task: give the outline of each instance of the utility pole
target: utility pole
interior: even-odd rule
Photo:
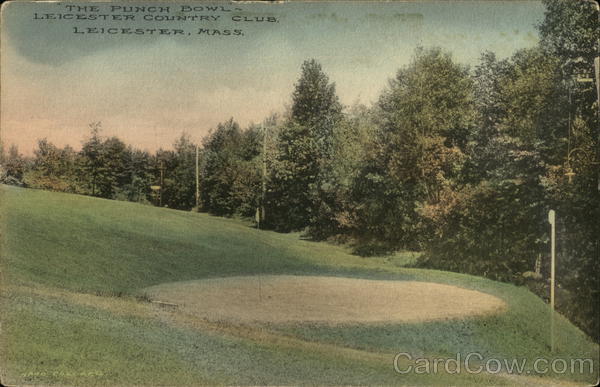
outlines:
[[[196,147],[196,153],[195,164],[196,190],[195,194],[196,204],[196,211],[199,212],[200,208],[200,190],[199,183],[200,185],[199,178],[199,148],[197,144]]]
[[[266,187],[267,166],[266,155],[267,146],[266,145],[267,133],[265,124],[263,123],[261,127],[263,136],[262,163],[262,190],[261,195],[260,206],[257,210],[257,214],[256,219],[258,228],[261,229],[265,218],[265,209]],[[257,275],[258,283],[258,290],[259,302],[263,303],[262,302],[262,282],[260,270]],[[257,267],[261,268],[260,253],[257,257]]]
[[[555,306],[555,230],[556,218],[554,210],[550,210],[548,214],[548,220],[551,226],[551,284],[550,293],[551,315],[551,352],[554,353],[555,345],[554,340],[555,320],[554,322]]]
[[[263,122],[262,128],[263,134],[263,149],[262,156],[263,160],[262,167],[262,189],[261,200],[260,219],[259,226],[265,219],[265,210],[266,190],[267,168],[267,131],[266,127]]]
[[[164,164],[164,160],[161,160],[159,170],[160,168],[160,181],[159,200],[159,207],[162,207],[162,196],[163,192],[164,176],[164,172],[165,168]]]
[[[600,56],[597,56],[594,60],[594,65],[596,84],[597,97],[598,107],[598,114],[600,114]]]

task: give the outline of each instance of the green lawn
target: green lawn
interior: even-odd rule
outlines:
[[[416,357],[453,357],[479,351],[484,357],[527,358],[530,366],[536,358],[594,358],[595,375],[549,374],[551,378],[594,382],[598,372],[598,347],[563,317],[557,316],[557,352],[549,352],[549,309],[542,301],[524,288],[460,274],[402,267],[414,258],[413,253],[373,259],[354,256],[342,247],[302,240],[298,234],[281,234],[256,230],[244,222],[198,214],[81,196],[0,186],[2,241],[2,381],[7,383],[108,384],[399,384],[515,384],[515,380],[496,374],[397,374],[392,367],[395,353],[408,351]],[[415,324],[325,326],[317,324],[272,324],[245,326],[214,325],[186,320],[185,316],[155,306],[139,298],[145,288],[159,283],[256,273],[329,275],[381,279],[428,281],[455,285],[492,294],[508,302],[508,312],[496,316]]]

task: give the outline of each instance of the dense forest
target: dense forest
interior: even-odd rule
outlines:
[[[548,297],[549,255],[548,209],[557,211],[558,309],[597,341],[600,337],[600,277],[600,169],[597,90],[594,81],[594,60],[598,54],[598,14],[589,2],[545,0],[546,13],[539,27],[540,43],[535,47],[515,52],[510,58],[498,59],[493,52],[483,52],[477,65],[470,67],[455,62],[450,53],[440,48],[416,48],[410,63],[398,70],[373,106],[343,106],[321,63],[312,59],[304,61],[286,113],[265,118],[264,122],[242,129],[232,117],[217,126],[197,145],[183,133],[170,149],[152,153],[129,146],[118,138],[103,136],[101,123],[93,122],[80,150],[58,147],[41,138],[32,157],[24,157],[15,146],[2,147],[0,178],[1,183],[165,206],[174,209],[202,211],[221,216],[237,216],[255,219],[259,227],[283,232],[302,231],[310,238],[348,244],[361,256],[382,255],[400,249],[423,251],[418,266],[475,274],[527,286],[543,298]],[[196,153],[199,148],[199,193],[196,197]]]

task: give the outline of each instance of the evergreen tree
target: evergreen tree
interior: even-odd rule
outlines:
[[[126,153],[127,159],[125,163],[125,173],[127,176],[127,182],[121,189],[121,191],[117,198],[118,199],[142,203],[148,203],[151,199],[151,191],[150,187],[154,184],[154,177],[152,169],[152,159],[149,153],[132,147],[128,145]]]
[[[166,187],[168,199],[162,202],[172,208],[191,210],[195,205],[195,186],[196,182],[195,175],[195,159],[196,145],[193,144],[188,134],[183,133],[174,144],[174,164],[168,171],[169,178],[168,179],[169,185]]]
[[[215,131],[204,139],[204,158],[202,180],[201,186],[202,190],[201,195],[203,209],[213,214],[229,216],[238,215],[247,217],[254,216],[259,203],[261,177],[259,168],[260,142],[262,135],[259,131],[258,127],[252,126],[243,132],[236,122],[232,119],[218,125]]]
[[[334,129],[342,116],[342,108],[335,91],[335,84],[331,83],[318,62],[314,59],[303,62],[300,77],[293,92],[290,119],[280,130],[278,142],[279,146],[268,199],[269,215],[265,221],[278,230],[286,231],[302,229],[311,224],[316,227],[320,219],[321,205],[326,202],[328,193],[325,187],[326,171],[330,166],[334,145]]]
[[[102,165],[101,158],[101,153],[102,141],[100,137],[101,126],[101,122],[94,122],[89,125],[91,132],[90,138],[84,142],[81,152],[81,169],[83,176],[82,176],[87,182],[89,191],[92,196],[97,196],[98,188],[97,188],[99,177],[100,169]]]
[[[106,198],[115,198],[121,188],[127,184],[128,175],[125,167],[128,159],[127,151],[127,147],[121,140],[116,137],[112,137],[104,139],[100,136],[101,124],[98,122],[90,124],[91,134],[90,138],[84,143],[81,152],[81,168],[90,191],[91,195]]]

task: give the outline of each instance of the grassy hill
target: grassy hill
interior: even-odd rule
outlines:
[[[115,384],[428,384],[528,384],[545,381],[533,376],[510,377],[504,374],[395,373],[392,362],[397,352],[408,352],[417,357],[454,357],[478,351],[484,357],[527,359],[530,367],[536,358],[594,358],[594,374],[549,373],[543,376],[558,380],[595,381],[598,370],[598,347],[563,317],[557,316],[556,353],[549,353],[549,307],[524,288],[454,273],[398,267],[393,260],[356,257],[341,247],[302,240],[299,234],[281,234],[256,230],[244,222],[199,214],[81,196],[0,186],[2,241],[1,247],[2,267],[2,381],[6,383]],[[506,314],[415,324],[352,325],[332,326],[316,324],[264,324],[240,325],[196,320],[176,310],[158,307],[142,297],[147,287],[167,282],[259,273],[324,275],[381,279],[426,281],[455,285],[492,294],[509,304]]]

